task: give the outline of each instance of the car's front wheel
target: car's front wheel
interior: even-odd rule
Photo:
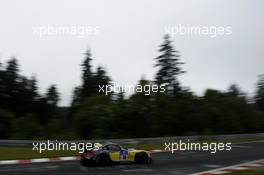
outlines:
[[[148,155],[147,153],[143,152],[141,153],[139,153],[136,155],[135,162],[141,164],[150,164],[151,163],[151,159]]]

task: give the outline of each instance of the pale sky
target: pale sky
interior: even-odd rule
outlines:
[[[19,61],[22,73],[28,76],[36,75],[39,82],[40,92],[44,92],[50,84],[57,84],[62,98],[60,105],[69,105],[74,87],[80,84],[80,64],[84,58],[83,54],[89,46],[94,57],[93,66],[103,65],[115,83],[124,85],[136,84],[143,74],[149,79],[153,79],[156,70],[153,66],[155,58],[158,54],[158,47],[161,43],[165,28],[169,26],[187,25],[192,26],[232,26],[232,33],[228,35],[223,35],[212,38],[208,35],[177,35],[173,36],[174,46],[181,52],[182,60],[187,63],[182,68],[188,72],[180,77],[183,86],[189,87],[195,92],[200,95],[208,88],[224,90],[232,83],[237,83],[246,93],[253,94],[258,75],[264,73],[263,67],[264,63],[264,22],[263,0],[139,0],[42,0],[9,0],[0,2],[0,61],[4,62],[12,56],[16,57]],[[89,26],[98,30],[98,34],[92,34],[81,37],[74,35],[49,35],[40,37],[33,32],[35,27],[49,26]]]

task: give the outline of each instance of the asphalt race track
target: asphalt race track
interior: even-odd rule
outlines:
[[[247,143],[232,145],[232,151],[226,152],[219,152],[215,154],[211,154],[207,152],[180,152],[172,154],[170,153],[158,153],[152,154],[153,164],[149,165],[138,165],[134,164],[126,165],[119,165],[107,167],[94,167],[88,168],[79,166],[79,161],[51,162],[53,163],[38,163],[19,165],[0,165],[0,174],[3,175],[48,175],[86,175],[84,174],[93,175],[139,175],[143,174],[160,175],[169,174],[173,175],[177,175],[190,174],[202,171],[223,167],[255,160],[264,158],[264,142],[256,142],[252,143]]]

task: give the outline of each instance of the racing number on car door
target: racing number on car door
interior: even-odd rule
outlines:
[[[120,153],[120,161],[127,161],[128,159],[128,150],[121,150]]]

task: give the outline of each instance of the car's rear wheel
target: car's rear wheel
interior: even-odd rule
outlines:
[[[98,156],[96,160],[97,166],[102,166],[100,167],[107,166],[110,164],[110,160],[109,156],[105,155],[106,154],[102,154]]]
[[[151,159],[149,157],[147,153],[143,152],[142,153],[138,153],[136,156],[136,160],[135,158],[136,163],[143,164],[150,164],[151,163]]]

